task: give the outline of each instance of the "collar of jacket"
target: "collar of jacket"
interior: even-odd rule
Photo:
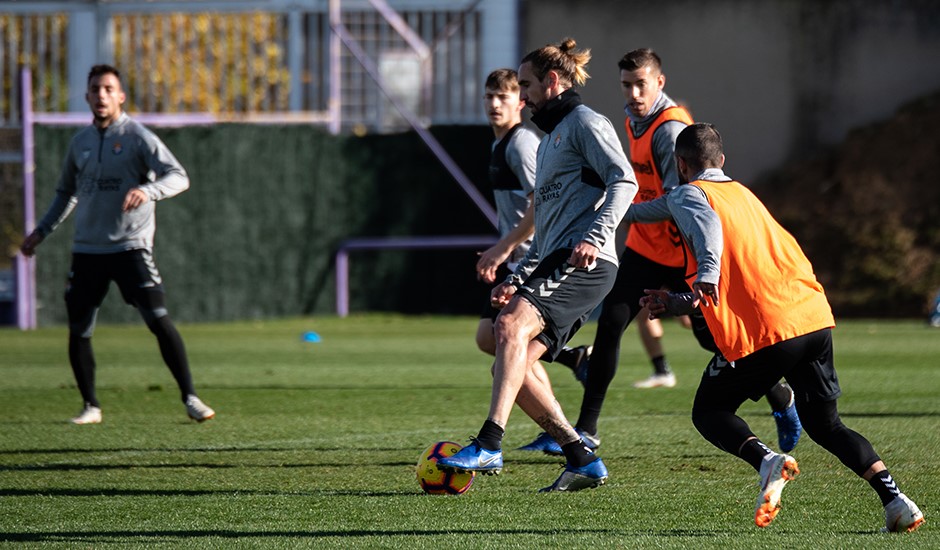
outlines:
[[[554,98],[548,101],[543,109],[532,115],[531,120],[539,129],[546,133],[551,133],[564,117],[576,108],[583,103],[581,97],[574,88],[569,88]]]

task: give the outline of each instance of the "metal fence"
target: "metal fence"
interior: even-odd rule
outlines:
[[[28,66],[34,75],[33,106],[37,112],[84,111],[84,78],[91,63],[110,62],[122,69],[128,95],[127,110],[160,113],[204,112],[233,117],[275,113],[305,113],[310,121],[330,110],[332,78],[338,78],[338,108],[343,128],[359,131],[395,130],[407,126],[388,98],[389,93],[429,124],[483,123],[478,90],[488,61],[482,45],[505,53],[503,59],[516,60],[516,36],[501,32],[506,20],[516,17],[515,1],[493,0],[426,1],[422,0],[281,0],[190,2],[124,2],[100,0],[93,2],[0,2],[0,126],[18,125],[20,116],[16,91],[19,67]],[[381,90],[348,48],[331,51],[332,27],[330,8],[339,7],[339,21],[376,66],[387,87]]]

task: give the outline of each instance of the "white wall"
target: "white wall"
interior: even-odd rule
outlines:
[[[940,2],[897,0],[889,3],[872,0],[702,0],[661,0],[657,2],[526,0],[523,38],[526,52],[569,35],[594,52],[589,68],[592,78],[581,92],[587,103],[610,118],[623,133],[623,99],[620,94],[617,62],[624,52],[640,47],[652,47],[663,57],[667,93],[690,108],[697,120],[713,122],[723,134],[728,159],[727,170],[732,177],[752,182],[761,172],[840,141],[850,129],[888,117],[903,103],[940,88]],[[874,150],[872,154],[904,154]]]

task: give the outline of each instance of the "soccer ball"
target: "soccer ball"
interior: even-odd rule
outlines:
[[[454,455],[462,448],[459,444],[447,441],[441,441],[433,444],[424,451],[418,461],[416,469],[416,477],[422,489],[429,494],[450,494],[455,495],[464,493],[472,484],[475,476],[474,472],[459,473],[453,471],[438,469],[437,464],[438,459]]]

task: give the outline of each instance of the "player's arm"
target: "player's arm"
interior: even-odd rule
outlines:
[[[530,195],[528,208],[517,226],[486,251],[482,252],[476,266],[478,278],[483,281],[489,283],[494,282],[498,266],[505,262],[516,248],[531,238],[534,231],[534,204]]]
[[[53,232],[69,215],[77,203],[76,195],[76,183],[78,175],[78,169],[73,160],[74,143],[77,136],[73,141],[63,161],[62,167],[56,189],[56,193],[46,212],[32,232],[21,243],[20,250],[26,256],[33,256],[37,248],[49,234]]]
[[[141,160],[150,172],[154,173],[154,179],[135,188],[130,190],[125,198],[123,207],[125,211],[134,209],[150,200],[156,201],[172,197],[188,189],[191,183],[185,170],[166,145],[149,130],[144,129],[139,136]]]
[[[717,285],[719,278],[721,256],[723,252],[723,230],[720,220],[708,201],[704,191],[700,187],[693,185],[681,185],[666,196],[668,206],[678,228],[695,255],[698,265],[697,283]]]

